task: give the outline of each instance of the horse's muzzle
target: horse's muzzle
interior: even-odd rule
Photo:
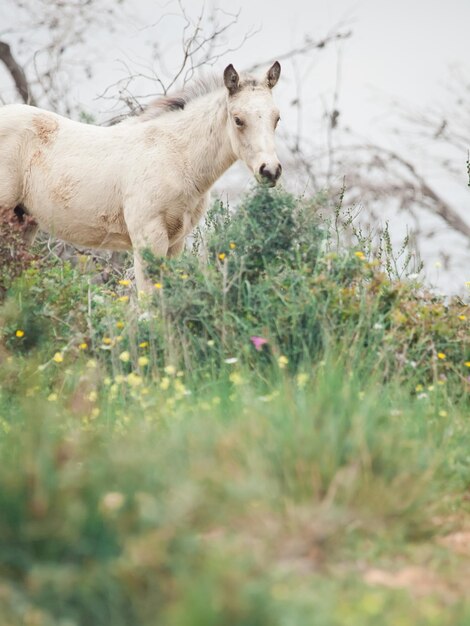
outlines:
[[[279,179],[282,173],[282,167],[280,163],[269,165],[264,163],[259,167],[259,172],[257,178],[259,183],[267,186],[274,187]]]

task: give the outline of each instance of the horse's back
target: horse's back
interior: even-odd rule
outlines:
[[[55,114],[39,108],[24,104],[8,104],[0,107],[0,134],[4,135],[10,132],[19,132],[25,128],[34,119],[35,115],[55,116]]]

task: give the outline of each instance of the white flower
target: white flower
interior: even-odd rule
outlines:
[[[223,361],[227,364],[233,364],[238,362],[238,358],[234,357],[230,357],[226,359]]]
[[[150,321],[152,319],[152,315],[151,315],[150,311],[144,311],[144,312],[140,314],[138,318],[140,322],[141,321],[147,322]]]
[[[107,512],[114,512],[120,509],[123,505],[125,501],[124,495],[119,492],[108,492],[102,497],[101,504],[101,509]]]

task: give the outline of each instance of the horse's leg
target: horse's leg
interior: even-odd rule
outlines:
[[[170,246],[169,247],[167,256],[171,258],[178,256],[183,251],[185,243],[185,238],[181,238],[181,239]]]
[[[32,245],[34,243],[39,227],[37,224],[30,224],[26,227],[25,232],[25,240],[28,245]]]
[[[191,230],[197,225],[206,211],[209,199],[207,194],[202,197],[197,205],[191,218]],[[170,246],[168,252],[168,257],[175,257],[181,254],[185,246],[186,236],[184,236],[171,245]]]
[[[161,218],[157,217],[143,222],[140,215],[136,220],[132,216],[126,220],[129,234],[131,239],[134,255],[134,265],[137,291],[150,292],[152,288],[152,283],[145,275],[144,266],[145,264],[142,258],[141,251],[147,248],[151,250],[155,256],[167,257],[169,246],[169,241],[166,227]]]
[[[17,204],[13,211],[11,213],[15,215],[15,219],[21,230],[21,234],[24,242],[29,246],[33,244],[37,233],[39,229],[37,222],[29,215],[25,209],[22,204]],[[6,211],[10,214],[10,209]]]

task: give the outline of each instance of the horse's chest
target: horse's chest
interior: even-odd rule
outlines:
[[[181,209],[171,208],[166,211],[164,217],[164,221],[170,244],[188,235],[200,221],[204,212],[205,202],[200,198],[187,203]]]

